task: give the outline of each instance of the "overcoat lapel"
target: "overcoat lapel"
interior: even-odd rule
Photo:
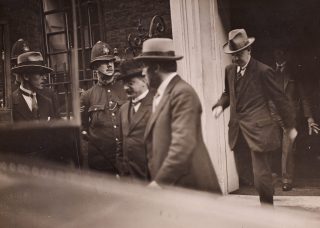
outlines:
[[[283,81],[284,79],[284,86],[283,84],[284,88],[283,86],[284,91],[285,91],[289,82],[289,74],[286,67],[284,69],[283,75],[284,73],[283,77],[284,75]]]
[[[252,79],[251,79],[254,75],[255,70],[255,66],[256,64],[254,59],[252,57],[251,59],[244,74],[243,79],[244,80],[239,90],[239,94],[236,97],[237,101],[239,101],[240,97],[243,95],[245,90],[248,86]]]
[[[152,105],[153,98],[150,91],[149,92],[145,98],[143,100],[142,98],[141,104],[138,110],[132,118],[130,125],[130,127],[129,131],[132,131],[135,127],[143,118],[149,110]]]
[[[49,116],[52,117],[54,116],[50,116],[52,110],[50,110],[50,107],[52,107],[52,101],[48,97],[44,95],[40,92],[37,92],[37,101],[39,109],[39,113],[40,119],[44,120],[45,119],[49,117]]]
[[[16,112],[21,114],[26,120],[31,120],[33,119],[33,115],[26,102],[24,98],[23,97],[22,93],[19,91],[17,91],[17,92],[13,98],[13,103]]]
[[[122,118],[123,118],[122,121],[123,121],[122,125],[123,133],[124,135],[128,135],[130,126],[128,125],[130,125],[129,121],[129,117],[130,113],[129,112],[131,103],[130,105],[130,103],[126,103],[123,108],[124,110],[124,114]]]
[[[156,120],[163,109],[163,108],[167,101],[168,103],[168,99],[172,90],[176,84],[177,82],[181,80],[181,77],[178,75],[176,75],[170,82],[164,92],[163,96],[160,101],[156,108],[154,113],[151,116],[147,124],[145,133],[145,137],[146,139],[151,130]]]

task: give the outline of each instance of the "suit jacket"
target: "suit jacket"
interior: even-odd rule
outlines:
[[[13,121],[27,121],[38,120],[33,117],[32,111],[29,108],[19,88],[17,90],[13,92],[12,98],[13,102],[13,106],[12,110],[13,116]],[[46,121],[50,118],[50,119],[57,118],[57,113],[55,110],[53,100],[44,93],[40,91],[37,91],[36,99],[37,99],[39,114],[39,120],[43,120]]]
[[[207,150],[202,137],[201,118],[202,110],[200,101],[194,89],[179,76],[175,76],[170,82],[165,90],[162,98],[157,106],[155,111],[151,116],[148,122],[145,133],[145,138],[148,160],[148,166],[151,179],[161,184],[173,185],[208,191],[220,191],[217,177]]]
[[[224,109],[230,106],[229,139],[230,148],[234,150],[240,131],[240,129],[250,149],[256,152],[265,152],[277,149],[280,145],[280,133],[275,121],[272,120],[268,104],[269,99],[273,101],[282,118],[286,128],[290,128],[295,126],[294,115],[293,109],[282,89],[278,86],[273,69],[255,59],[251,58],[243,77],[243,83],[239,89],[239,93],[236,97],[235,90],[235,80],[237,72],[237,67],[234,63],[226,67],[225,76],[225,90],[218,102],[212,107],[214,108],[221,105]]]
[[[138,110],[129,121],[130,109],[132,104],[129,102],[125,103],[120,109],[120,121],[121,125],[122,145],[122,150],[124,159],[131,176],[144,180],[147,180],[148,176],[147,167],[147,160],[144,142],[144,134],[147,122],[152,112],[152,104],[154,92],[150,90],[146,97],[141,100],[140,106]]]
[[[298,70],[288,62],[284,67],[282,72],[276,72],[276,80],[278,84],[286,95],[291,105],[295,108],[296,116],[300,114],[301,106],[302,104],[303,113],[305,117],[312,117],[311,105],[307,95],[304,87],[304,83],[299,79],[298,74]],[[281,120],[277,110],[273,102],[271,101],[270,106],[272,114],[274,115],[276,120]]]

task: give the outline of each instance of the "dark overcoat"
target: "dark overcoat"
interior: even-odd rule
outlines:
[[[240,131],[240,129],[251,151],[258,152],[263,152],[272,151],[280,147],[280,132],[276,122],[272,119],[268,103],[270,99],[275,105],[283,120],[285,128],[291,128],[295,126],[295,117],[293,108],[283,91],[279,86],[276,80],[274,70],[268,66],[252,58],[251,59],[244,74],[242,84],[238,94],[235,93],[235,80],[237,72],[237,67],[234,63],[226,67],[225,76],[225,90],[218,102],[212,107],[222,106],[224,109],[230,106],[229,137],[229,144],[232,151],[235,147]]]
[[[18,121],[25,121],[38,120],[33,117],[32,111],[29,108],[22,94],[20,89],[18,89],[12,93],[12,102],[13,104],[12,109],[13,121],[17,122]],[[57,118],[58,113],[55,109],[54,101],[51,97],[47,96],[47,92],[45,92],[37,91],[36,96],[38,107],[39,120],[43,120],[46,121],[52,119]]]
[[[131,176],[144,180],[147,180],[148,176],[147,167],[147,160],[145,147],[144,142],[144,134],[147,123],[150,116],[152,112],[152,104],[154,93],[150,90],[146,97],[141,100],[140,106],[138,110],[133,117],[129,118],[131,105],[131,101],[126,103],[120,108],[120,115],[122,142],[122,149],[124,160],[126,164]]]
[[[216,174],[206,147],[203,140],[201,122],[202,107],[199,99],[194,89],[177,75],[170,82],[164,92],[163,96],[149,120],[145,132],[145,140],[147,149],[148,161],[148,166],[151,178],[153,180],[160,184],[172,185],[208,191],[216,191],[220,192],[220,190]]]

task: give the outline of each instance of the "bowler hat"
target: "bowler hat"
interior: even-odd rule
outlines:
[[[107,43],[100,41],[98,41],[92,48],[91,52],[91,56],[90,67],[93,68],[96,63],[104,61],[114,61],[115,59],[113,55],[111,53],[111,47]]]
[[[11,59],[12,61],[17,60],[17,57],[21,54],[27,52],[31,51],[30,50],[30,48],[28,42],[20,38],[21,39],[19,39],[13,44],[11,52]]]
[[[231,54],[242,51],[243,50],[250,46],[255,40],[255,38],[254,37],[250,37],[248,38],[246,31],[243,29],[236,29],[231,31],[230,30],[228,37],[228,41],[227,43],[223,45],[223,49],[226,54]]]
[[[144,41],[142,49],[142,53],[134,59],[145,60],[159,60],[163,61],[170,60],[179,60],[183,58],[183,56],[179,56],[175,55],[175,52],[173,46],[173,40],[168,38],[152,38],[145,41]]]
[[[19,55],[17,59],[17,65],[11,69],[13,73],[49,73],[53,71],[53,69],[46,66],[43,58],[41,53],[39,52],[35,52],[31,51]]]
[[[120,64],[120,76],[116,79],[118,80],[122,80],[127,79],[133,77],[142,77],[142,63],[139,61],[132,59],[128,60],[126,60]]]

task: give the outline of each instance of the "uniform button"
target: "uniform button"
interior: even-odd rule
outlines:
[[[93,109],[96,111],[97,109],[98,108]]]
[[[112,116],[115,116],[115,113],[112,113]]]
[[[119,139],[117,138],[114,139],[117,141],[119,141]]]
[[[112,127],[117,128],[117,126],[115,125]]]
[[[106,91],[109,93],[112,91],[109,89]]]

